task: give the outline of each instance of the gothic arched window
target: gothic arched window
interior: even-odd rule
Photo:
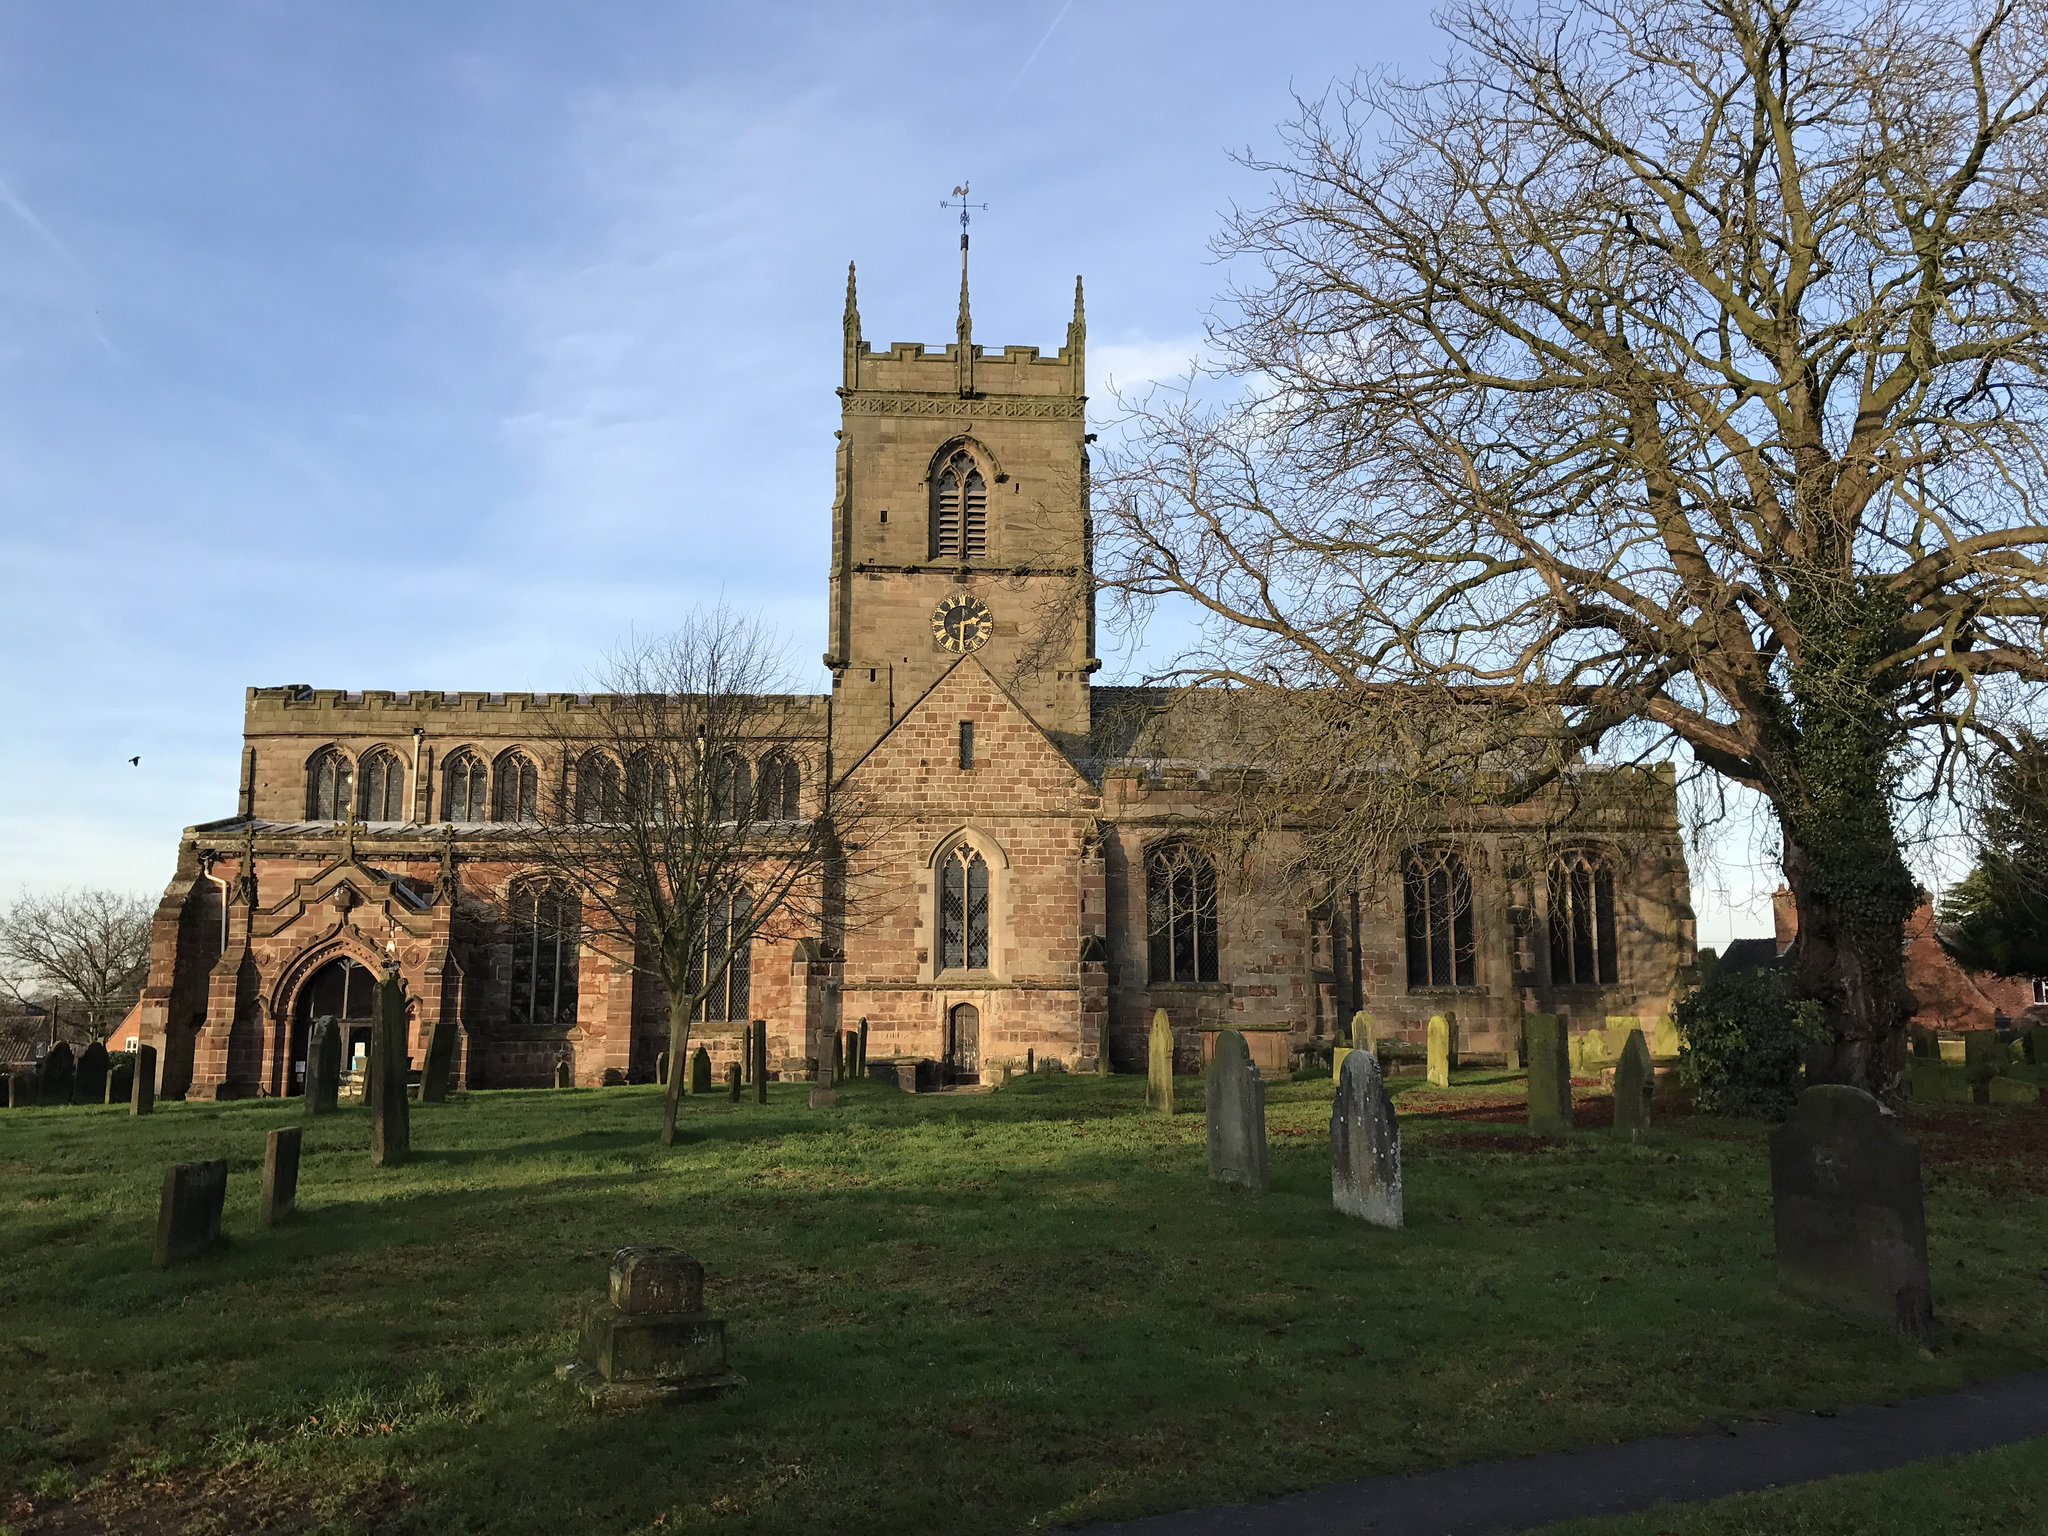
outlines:
[[[1618,966],[1613,873],[1607,863],[1589,850],[1568,852],[1552,864],[1549,877],[1550,964],[1553,984],[1612,985],[1618,980]]]
[[[588,823],[610,822],[618,819],[620,812],[619,769],[615,760],[602,751],[591,751],[580,760],[576,774],[576,821]]]
[[[573,1024],[576,1018],[580,937],[580,902],[563,886],[528,881],[514,888],[511,904],[512,950],[510,1017],[515,1024]]]
[[[1145,859],[1146,894],[1150,981],[1155,984],[1216,982],[1218,978],[1218,922],[1217,881],[1213,865],[1201,852],[1184,844],[1174,843],[1151,849]]]
[[[626,765],[624,783],[624,803],[629,817],[646,822],[664,822],[669,816],[669,777],[667,764],[651,750],[634,754]]]
[[[964,449],[954,454],[933,481],[931,536],[932,557],[951,556],[963,559],[983,558],[987,553],[987,483],[971,455]]]
[[[939,970],[986,970],[989,964],[990,887],[988,865],[980,853],[964,843],[951,851],[940,863],[938,889]]]
[[[745,758],[733,752],[719,754],[713,765],[710,784],[711,816],[715,822],[742,822],[750,819],[752,808],[752,778],[750,766]]]
[[[337,748],[329,747],[320,750],[308,761],[306,815],[310,821],[332,821],[345,819],[350,808],[353,784],[353,772],[349,758]]]
[[[693,1017],[702,1020],[748,1020],[751,972],[751,898],[743,889],[729,897],[712,898],[705,936],[692,960],[690,983],[692,991],[703,985],[705,976],[713,978]]]
[[[358,774],[360,804],[359,817],[366,822],[401,822],[404,818],[405,775],[401,760],[391,751],[379,748],[365,755],[360,764]]]
[[[1411,851],[1404,862],[1403,891],[1408,985],[1412,989],[1473,986],[1474,982],[1473,917],[1469,877],[1457,854],[1443,848]]]
[[[495,763],[493,813],[491,819],[498,822],[534,822],[537,818],[538,766],[522,752],[512,749],[500,755]]]
[[[762,761],[755,791],[756,810],[763,819],[793,821],[799,819],[800,775],[796,761],[785,753],[775,753]]]
[[[477,754],[463,748],[448,757],[444,769],[443,820],[451,822],[480,822],[488,819],[485,764]]]

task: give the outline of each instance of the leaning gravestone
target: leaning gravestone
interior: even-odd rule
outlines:
[[[147,1115],[153,1113],[158,1054],[154,1045],[138,1044],[133,1054],[134,1064],[130,1103],[130,1115]]]
[[[1524,1038],[1528,1053],[1527,1078],[1528,1123],[1531,1130],[1542,1135],[1561,1135],[1570,1130],[1573,1124],[1570,1093],[1570,1072],[1565,1025],[1556,1014],[1534,1014],[1524,1017]]]
[[[337,1111],[341,1072],[342,1044],[338,1023],[333,1016],[321,1016],[313,1021],[308,1034],[306,1073],[304,1088],[304,1113],[310,1117]]]
[[[123,1052],[110,1059],[110,1064],[106,1079],[103,1101],[105,1105],[118,1105],[127,1103],[131,1097],[135,1065],[133,1055]]]
[[[294,1208],[302,1138],[302,1127],[292,1126],[272,1130],[267,1137],[260,1189],[259,1224],[266,1228],[278,1225]]]
[[[1170,1117],[1174,1112],[1173,1057],[1173,1037],[1165,1009],[1157,1009],[1154,1014],[1149,1035],[1147,1105],[1151,1110]]]
[[[36,1067],[39,1101],[43,1106],[70,1105],[75,1077],[75,1063],[70,1045],[62,1040],[50,1047]]]
[[[373,1167],[394,1167],[403,1163],[409,1151],[409,1111],[406,1076],[407,1045],[406,1005],[403,983],[395,973],[387,974],[377,985],[377,1014],[370,1044],[371,1069],[366,1094],[370,1115],[370,1148]]]
[[[88,1045],[79,1056],[75,1066],[71,1101],[80,1104],[100,1104],[104,1102],[109,1065],[108,1055],[103,1044],[96,1041]]]
[[[1932,1347],[1932,1315],[1919,1156],[1890,1111],[1865,1091],[1844,1084],[1823,1084],[1803,1092],[1791,1117],[1770,1135],[1773,1212],[1778,1278],[1783,1287],[1828,1308],[1888,1321]]]
[[[1264,1086],[1241,1032],[1225,1029],[1218,1034],[1205,1085],[1206,1130],[1211,1181],[1262,1195],[1267,1188],[1267,1159],[1264,1107]]]
[[[425,1062],[421,1080],[420,1100],[424,1103],[446,1103],[450,1089],[456,1043],[456,1026],[453,1020],[444,1018],[436,1021],[429,1028]]]
[[[1376,1055],[1370,1050],[1354,1049],[1345,1059],[1332,1112],[1329,1131],[1333,1206],[1341,1213],[1383,1226],[1397,1228],[1404,1224],[1399,1132]]]
[[[1620,1056],[1613,1087],[1613,1128],[1616,1136],[1630,1140],[1640,1140],[1650,1130],[1653,1069],[1648,1045],[1640,1028],[1629,1031]]]
[[[695,1401],[744,1382],[725,1365],[725,1322],[703,1311],[703,1266],[680,1251],[659,1248],[626,1248],[613,1254],[607,1300],[588,1311],[578,1357],[557,1368],[557,1377],[574,1382],[593,1403],[634,1407],[653,1401]]]
[[[1448,1088],[1451,1059],[1451,1028],[1449,1020],[1442,1014],[1430,1017],[1427,1027],[1427,1079],[1434,1087]]]
[[[155,1267],[161,1269],[195,1256],[213,1245],[219,1237],[227,1171],[225,1159],[175,1165],[167,1171],[162,1185],[154,1255]]]
[[[694,1095],[709,1095],[712,1087],[712,1072],[708,1050],[700,1044],[691,1057],[691,1073],[689,1081],[689,1090]]]

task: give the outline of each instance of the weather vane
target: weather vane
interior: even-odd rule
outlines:
[[[975,209],[986,210],[990,205],[985,202],[977,204],[969,201],[970,190],[968,183],[964,182],[954,188],[950,198],[942,200],[941,206],[949,210],[957,206],[959,210],[963,259],[968,248],[969,236],[970,211]]]

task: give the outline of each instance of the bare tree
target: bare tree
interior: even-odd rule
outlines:
[[[671,1146],[694,1018],[713,992],[744,1010],[744,973],[729,984],[729,965],[757,940],[840,942],[835,904],[843,898],[844,845],[855,807],[830,784],[824,714],[784,692],[787,672],[774,636],[763,624],[720,607],[694,614],[670,636],[629,643],[610,658],[596,681],[599,691],[549,715],[548,733],[561,769],[555,806],[528,831],[524,851],[542,875],[581,899],[555,904],[565,922],[580,921],[594,945],[664,984],[669,1005],[669,1068],[659,1141]]]
[[[99,1041],[121,1021],[138,996],[147,970],[153,902],[139,895],[96,889],[42,896],[25,896],[15,901],[0,920],[0,964],[5,964],[5,987],[20,1003],[36,995],[53,1004],[67,999],[75,1004],[90,1038]]]
[[[1255,270],[1211,335],[1242,401],[1206,409],[1187,396],[1141,407],[1127,448],[1096,483],[1110,581],[1130,597],[1192,600],[1209,625],[1191,675],[1328,688],[1365,714],[1390,707],[1374,683],[1417,683],[1463,696],[1493,735],[1550,744],[1515,787],[1533,793],[1597,746],[1633,754],[1676,737],[1700,765],[1769,797],[1800,916],[1799,985],[1826,1008],[1841,1079],[1889,1091],[1903,1063],[1902,929],[1916,899],[1897,829],[1914,798],[1947,794],[1978,752],[2006,751],[2047,675],[2041,497],[2048,235],[2048,18],[2034,0],[1890,4],[1866,0],[1465,0],[1448,11],[1451,59],[1420,84],[1374,74],[1303,108],[1277,160],[1247,162],[1274,178],[1271,201],[1230,219],[1219,250]]]

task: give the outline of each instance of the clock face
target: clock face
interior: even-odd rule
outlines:
[[[962,593],[947,598],[935,611],[932,618],[932,629],[935,641],[940,648],[956,653],[963,653],[977,649],[989,640],[993,630],[993,620],[989,608],[978,598]]]

